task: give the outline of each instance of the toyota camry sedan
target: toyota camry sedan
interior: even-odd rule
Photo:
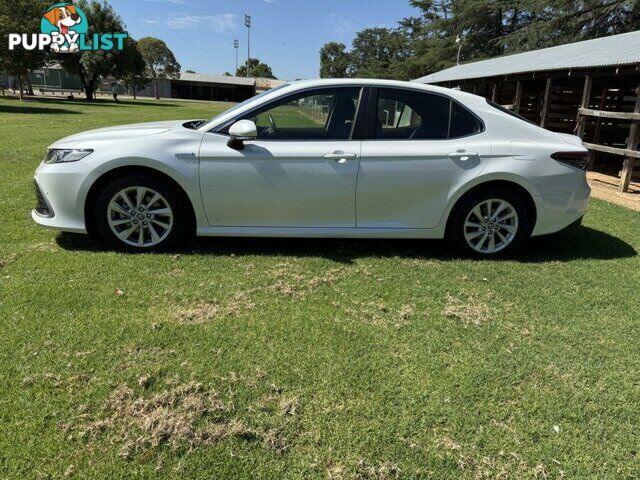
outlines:
[[[191,236],[316,237],[448,239],[459,249],[475,256],[494,257],[514,252],[528,237],[554,233],[580,221],[586,211],[590,190],[584,177],[589,156],[579,137],[550,132],[483,98],[455,90],[406,82],[350,79],[305,81],[287,84],[241,103],[212,119],[146,123],[98,129],[64,138],[51,145],[35,174],[37,204],[31,216],[40,225],[64,231],[95,234],[116,248],[137,251],[166,249],[180,245]]]

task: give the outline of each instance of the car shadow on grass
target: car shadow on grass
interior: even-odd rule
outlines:
[[[457,260],[463,258],[454,251],[449,242],[438,240],[396,240],[257,238],[198,238],[188,245],[171,252],[168,254],[228,256],[279,256],[318,257],[330,259],[340,263],[349,264],[360,258],[403,258],[445,260]],[[528,241],[516,255],[506,259],[526,263],[534,263],[554,261],[570,261],[584,259],[609,260],[634,257],[638,254],[633,247],[624,241],[607,233],[587,227],[581,227],[549,236],[534,238]],[[65,250],[76,251],[112,251],[103,244],[84,235],[63,233],[57,236],[57,244]]]

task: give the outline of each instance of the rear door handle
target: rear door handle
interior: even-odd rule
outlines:
[[[325,159],[331,159],[336,161],[339,163],[344,163],[349,159],[353,159],[357,158],[358,154],[354,153],[334,152],[324,156]]]
[[[463,161],[467,161],[471,159],[475,159],[480,157],[478,156],[480,156],[478,152],[465,151],[458,151],[447,154],[449,155],[447,156],[451,159]]]

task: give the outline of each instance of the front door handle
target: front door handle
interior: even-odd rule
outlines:
[[[458,150],[458,151],[447,154],[449,158],[454,160],[467,161],[472,159],[476,159],[480,156],[478,152],[475,152],[463,150]]]
[[[324,156],[325,159],[331,159],[336,161],[339,163],[344,163],[349,159],[353,159],[357,158],[358,154],[354,153],[334,152]]]

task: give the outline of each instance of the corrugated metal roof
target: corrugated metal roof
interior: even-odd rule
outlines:
[[[420,78],[413,81],[424,83],[437,83],[441,82],[540,71],[612,66],[640,63],[640,30],[632,32],[563,45],[490,59],[456,66]]]
[[[255,82],[254,78],[239,77],[219,75],[192,73],[181,73],[179,80],[193,82],[211,83],[226,84],[246,86],[254,86]]]

